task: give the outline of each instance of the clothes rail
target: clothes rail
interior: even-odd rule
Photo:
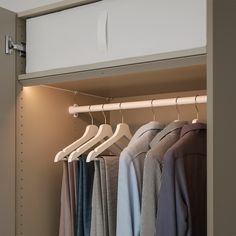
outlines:
[[[194,96],[192,97],[182,97],[163,99],[157,99],[144,101],[126,102],[116,103],[104,104],[85,106],[79,106],[75,104],[74,106],[70,106],[69,109],[69,113],[75,115],[81,113],[95,112],[106,111],[123,110],[134,109],[145,108],[156,107],[173,106],[186,105],[207,103],[207,96]]]

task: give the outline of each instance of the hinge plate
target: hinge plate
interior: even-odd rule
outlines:
[[[14,50],[19,52],[19,54],[21,57],[25,57],[26,55],[26,44],[24,43],[19,43],[21,44],[14,43],[11,36],[7,35],[5,37],[5,53],[10,55],[12,54]]]

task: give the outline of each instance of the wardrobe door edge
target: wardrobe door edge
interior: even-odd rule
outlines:
[[[15,151],[16,147],[15,140],[15,125],[16,121],[15,116],[15,91],[16,77],[15,52],[11,55],[5,54],[5,35],[10,35],[14,41],[16,38],[15,32],[16,26],[16,14],[0,7],[0,42],[1,40],[0,49],[0,69],[1,73],[0,80],[0,130],[1,128],[0,137],[1,163],[0,168],[0,186],[1,190],[0,197],[0,235],[15,236]]]

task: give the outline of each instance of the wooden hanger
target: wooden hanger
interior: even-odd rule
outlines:
[[[130,131],[129,126],[123,122],[123,115],[121,111],[121,102],[120,104],[120,111],[122,115],[122,123],[118,124],[114,134],[107,140],[103,143],[97,147],[92,151],[88,154],[86,161],[89,162],[96,159],[97,155],[98,156],[106,150],[110,148],[113,144],[117,144],[122,138],[126,138],[128,141],[126,147],[128,144],[128,143],[132,137],[132,135]]]
[[[75,160],[78,160],[79,157],[87,151],[94,147],[97,144],[104,141],[106,137],[107,138],[110,138],[113,134],[112,127],[108,124],[106,124],[106,117],[104,111],[102,111],[105,119],[105,124],[100,125],[97,133],[94,137],[84,144],[71,153],[68,159],[68,162],[71,162]],[[104,105],[103,103],[102,110]]]
[[[77,140],[68,146],[66,147],[61,151],[57,153],[54,159],[54,162],[57,162],[63,160],[67,160],[66,157],[72,152],[85,143],[89,140],[93,138],[97,133],[98,132],[98,128],[97,126],[93,124],[93,118],[90,112],[89,113],[91,118],[91,122],[92,124],[87,126],[85,131],[82,137]],[[90,110],[90,107],[89,108]]]

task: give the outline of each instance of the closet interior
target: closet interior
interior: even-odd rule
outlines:
[[[91,124],[90,112],[80,113],[76,116],[69,113],[69,108],[75,104],[79,107],[102,104],[116,103],[121,105],[126,102],[158,100],[172,98],[176,100],[176,105],[159,107],[155,107],[156,120],[162,123],[167,124],[175,120],[179,116],[181,120],[191,121],[196,118],[198,111],[199,119],[206,124],[207,108],[205,103],[195,103],[184,105],[178,104],[178,98],[187,97],[196,98],[207,95],[206,86],[206,50],[205,45],[194,49],[163,53],[156,55],[149,55],[121,59],[105,62],[93,62],[96,64],[74,66],[65,68],[53,68],[49,70],[25,73],[25,59],[17,57],[19,75],[17,86],[17,147],[16,170],[16,225],[17,235],[39,235],[50,236],[58,234],[60,214],[60,205],[62,170],[62,161],[54,163],[55,154],[82,136],[87,125]],[[133,134],[141,126],[153,120],[153,109],[150,101],[150,106],[145,108],[125,110],[121,112],[117,110],[105,112],[107,121],[115,129],[117,124],[121,122],[122,116]],[[18,23],[18,39],[25,40],[25,16],[23,15]],[[92,112],[94,124],[99,126],[104,123],[104,117],[102,111]]]
[[[66,90],[61,89],[61,85],[59,89],[46,85],[48,86],[41,86],[23,87],[18,96],[18,114],[17,131],[18,137],[17,158],[17,229],[23,231],[25,235],[31,235],[36,231],[41,235],[56,235],[59,229],[60,209],[61,182],[62,174],[62,162],[54,163],[54,158],[57,152],[58,152],[82,136],[87,125],[91,124],[91,119],[88,113],[82,113],[75,117],[69,113],[69,107],[75,104],[79,106],[115,103],[120,103],[138,101],[157,99],[185,97],[194,97],[197,95],[206,95],[206,89],[187,91],[175,91],[164,93],[157,93],[153,94],[153,91],[145,95],[128,96],[128,92],[125,96],[120,97],[116,96],[109,101],[106,97],[102,98],[100,92],[98,97],[68,91],[66,86]],[[142,109],[122,110],[123,117],[133,133],[141,126],[153,120],[153,114],[151,104],[149,108]],[[157,121],[167,124],[178,118],[178,113],[175,106],[155,107],[156,117]],[[196,118],[196,109],[194,104],[189,105],[179,105],[180,120],[184,120],[191,121]],[[116,125],[121,122],[121,115],[119,110],[106,112],[107,122],[115,129]],[[206,104],[198,104],[199,114],[199,119],[206,123]],[[93,112],[94,124],[99,125],[104,123],[104,118],[101,112]],[[117,87],[114,87],[114,94],[118,94]],[[135,90],[135,85],[129,90]]]

